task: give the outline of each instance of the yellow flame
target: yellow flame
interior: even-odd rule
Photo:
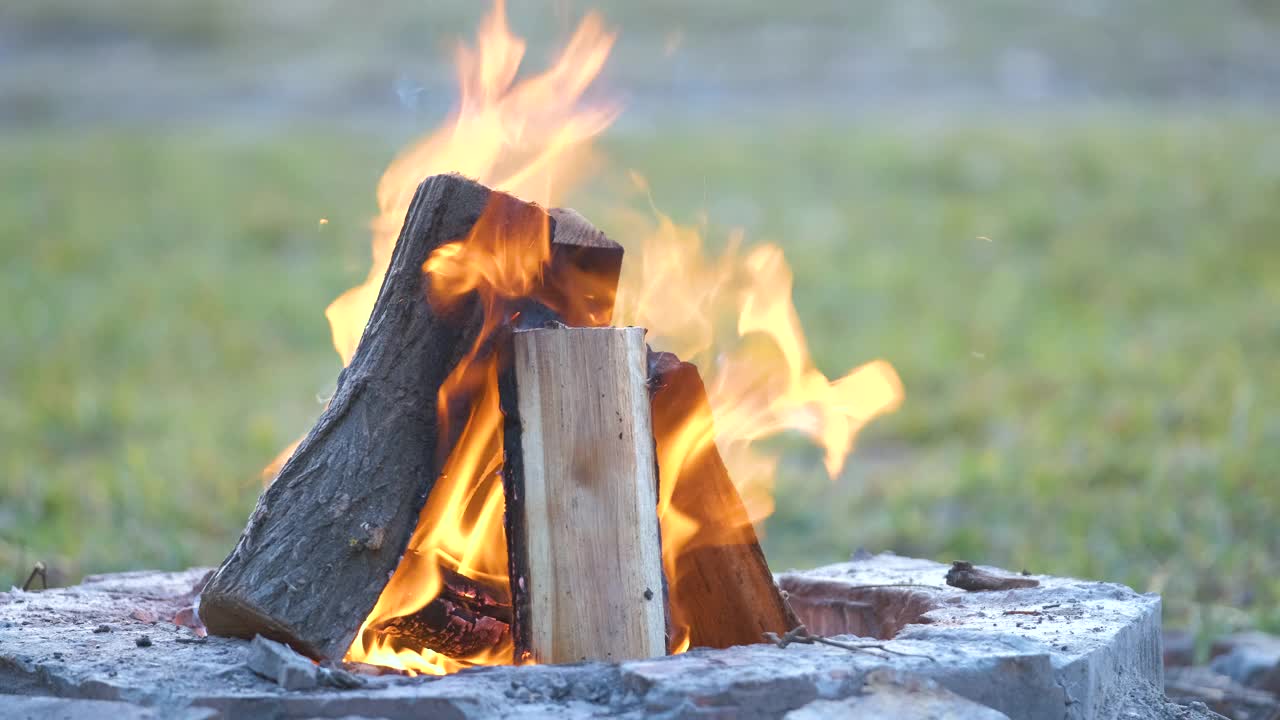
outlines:
[[[839,473],[860,429],[877,415],[897,409],[903,399],[902,383],[890,363],[873,360],[832,381],[814,367],[792,299],[792,275],[780,248],[766,243],[744,251],[741,233],[732,234],[719,256],[707,256],[699,230],[679,225],[657,212],[657,222],[643,236],[638,262],[625,265],[615,311],[618,322],[649,327],[649,342],[699,366],[708,394],[715,425],[690,416],[675,438],[658,438],[661,467],[683,467],[714,443],[738,490],[752,523],[771,515],[778,457],[760,448],[757,441],[784,431],[802,432],[825,450],[825,467],[833,478]],[[664,481],[659,504],[664,568],[670,583],[682,573],[681,556],[706,543],[731,543],[732,526],[706,533],[700,521],[678,511],[672,503],[676,484]],[[672,628],[677,652],[688,647],[690,630],[679,607],[672,607]],[[642,227],[634,218],[627,227]],[[643,179],[632,177],[643,188]]]
[[[550,208],[586,169],[591,139],[605,129],[619,113],[616,105],[604,101],[582,106],[582,96],[607,59],[615,38],[595,12],[585,16],[550,70],[516,81],[516,74],[525,53],[525,41],[511,34],[506,23],[504,1],[498,0],[492,12],[482,21],[476,49],[461,44],[455,54],[461,97],[458,113],[438,130],[403,151],[386,170],[377,187],[378,216],[373,223],[373,264],[365,282],[342,295],[326,309],[335,347],[345,364],[349,364],[370,313],[417,184],[430,175],[455,172]]]
[[[441,566],[496,589],[504,589],[507,582],[507,552],[502,520],[504,502],[499,472],[501,453],[501,414],[499,410],[494,363],[486,363],[484,369],[492,382],[482,384],[473,411],[421,513],[420,520],[401,561],[348,652],[348,659],[424,674],[443,675],[472,665],[509,663],[513,654],[510,641],[463,658],[452,658],[428,649],[407,647],[374,630],[379,623],[418,611],[437,596],[442,586]]]
[[[656,221],[629,221],[615,239],[643,238],[631,247],[617,299],[618,323],[646,326],[651,344],[699,365],[715,418],[691,418],[660,452],[676,465],[718,446],[754,522],[772,511],[772,484],[777,458],[759,450],[757,440],[787,430],[803,432],[824,449],[826,469],[834,476],[840,470],[860,428],[873,417],[896,408],[902,399],[901,382],[887,361],[869,362],[832,381],[813,366],[791,297],[792,277],[778,246],[745,247],[738,233],[719,256],[706,256],[700,232],[656,213]],[[526,44],[509,32],[500,0],[481,24],[476,47],[460,46],[456,54],[461,100],[456,114],[440,128],[406,150],[387,169],[377,187],[378,216],[372,224],[372,265],[366,281],[343,294],[325,310],[343,365],[349,363],[369,316],[412,196],[423,177],[454,171],[543,206],[555,205],[587,172],[591,141],[618,115],[610,103],[583,104],[583,95],[603,66],[615,38],[596,13],[587,14],[549,70],[517,80]],[[348,659],[419,673],[445,674],[471,665],[512,662],[510,643],[456,659],[425,648],[408,648],[376,630],[379,623],[423,609],[441,591],[443,567],[493,588],[506,588],[507,574],[501,481],[501,421],[496,388],[497,362],[480,354],[479,342],[440,389],[441,413],[464,399],[468,412],[402,561],[348,652]],[[508,318],[502,300],[527,294],[539,285],[546,258],[536,250],[546,247],[545,225],[519,222],[515,239],[498,237],[482,218],[467,240],[442,247],[426,262],[432,303],[450,302],[471,290],[483,290],[486,333]],[[663,483],[659,507],[666,573],[677,573],[682,552],[718,539],[671,506],[672,483]],[[689,628],[676,625],[672,651],[681,653],[689,646]],[[609,322],[592,314],[587,322]]]

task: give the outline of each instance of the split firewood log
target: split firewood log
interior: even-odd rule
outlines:
[[[666,655],[667,631],[657,505],[657,476],[647,383],[646,354],[643,328],[582,328],[557,325],[512,332],[507,369],[500,381],[505,446],[503,476],[514,622],[512,638],[515,662],[559,663],[592,660],[616,661]]]

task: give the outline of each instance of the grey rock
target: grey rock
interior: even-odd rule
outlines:
[[[1188,707],[1199,704],[1211,711],[1236,720],[1277,720],[1280,716],[1280,702],[1275,695],[1265,691],[1241,685],[1225,675],[1220,674],[1205,666],[1169,668],[1166,674],[1166,692],[1171,699]]]
[[[1210,663],[1211,669],[1246,687],[1257,688],[1280,695],[1280,637],[1260,632],[1246,632],[1231,635],[1214,642],[1211,652],[1213,658]]]
[[[367,683],[363,678],[353,673],[340,668],[323,666],[319,668],[319,679],[321,683],[333,687],[343,689],[352,689],[365,686]]]
[[[1165,667],[1183,667],[1192,665],[1194,661],[1195,649],[1195,638],[1192,632],[1184,630],[1165,630],[1163,636],[1163,655]]]
[[[257,635],[250,644],[245,663],[253,672],[274,682],[286,690],[304,690],[316,688],[319,684],[319,669],[312,661],[297,653],[286,645]]]
[[[817,700],[784,715],[786,720],[831,720],[837,718],[894,718],[900,720],[1008,720],[1009,716],[986,706],[970,701],[947,690],[934,681],[920,676],[899,671],[877,670],[868,674],[865,684],[859,693],[840,700]]]

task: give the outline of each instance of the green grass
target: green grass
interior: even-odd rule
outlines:
[[[933,125],[878,119],[845,125],[777,121],[767,127],[672,128],[611,138],[604,147],[619,165],[647,175],[659,207],[688,222],[703,208],[712,227],[745,226],[750,237],[782,242],[796,271],[796,300],[819,366],[832,375],[876,356],[895,363],[907,387],[904,409],[870,427],[846,472],[834,482],[824,477],[817,452],[788,442],[775,515],[766,523],[768,555],[778,568],[839,560],[857,546],[1113,580],[1166,594],[1171,624],[1250,623],[1280,628],[1280,134],[1262,117],[1108,113],[1062,119],[955,118]],[[392,142],[348,131],[273,134],[104,131],[0,136],[0,296],[6,321],[0,376],[0,570],[14,580],[39,558],[71,577],[90,571],[217,562],[232,544],[260,486],[258,470],[315,418],[339,368],[321,310],[368,269],[365,220],[372,212],[372,188]],[[606,226],[608,201],[599,189],[575,203]]]

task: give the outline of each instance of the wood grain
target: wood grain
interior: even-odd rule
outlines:
[[[656,476],[643,328],[555,328],[515,331],[511,367],[503,383],[506,414],[504,483],[507,492],[516,660],[531,659],[539,663],[635,659],[666,654],[666,619],[656,505]]]

